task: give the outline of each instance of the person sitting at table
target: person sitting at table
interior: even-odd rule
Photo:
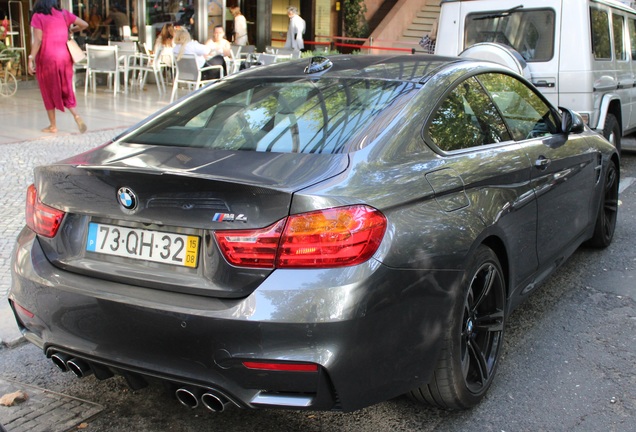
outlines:
[[[161,62],[167,65],[173,65],[173,53],[174,43],[175,29],[173,23],[164,24],[160,33],[155,42],[154,48],[154,52],[159,52],[159,58]]]
[[[210,55],[210,47],[197,41],[191,39],[190,34],[187,29],[183,27],[179,27],[175,31],[173,52],[175,56],[175,60],[178,61],[185,55],[191,55],[195,56],[199,68],[203,68],[207,65],[213,65],[207,62],[207,59]],[[220,78],[219,70],[214,69],[202,72],[202,79],[206,80]]]
[[[107,18],[103,22],[104,25],[111,25],[110,38],[114,41],[121,41],[123,38],[123,27],[128,25],[128,18],[125,13],[121,11],[115,6],[111,6],[110,13]]]
[[[227,75],[226,66],[224,57],[232,57],[231,46],[230,42],[225,37],[225,33],[223,27],[220,25],[216,25],[213,30],[212,38],[205,42],[210,49],[207,62],[210,65],[219,65],[223,67],[224,75]]]
[[[97,6],[93,6],[91,9],[89,14],[87,14],[87,21],[89,25],[87,38],[90,43],[99,43],[103,36],[105,39],[107,36],[104,31],[105,27],[102,23],[102,17],[100,14]]]

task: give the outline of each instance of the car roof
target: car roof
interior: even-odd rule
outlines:
[[[271,77],[323,78],[354,78],[383,79],[414,82],[424,82],[437,71],[453,63],[468,61],[460,58],[429,55],[329,55],[323,57],[319,56],[278,63],[264,67],[254,67],[230,77],[230,79]],[[309,71],[310,64],[318,66]]]

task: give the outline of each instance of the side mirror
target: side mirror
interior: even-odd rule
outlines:
[[[562,118],[561,131],[566,135],[571,133],[575,134],[583,132],[585,128],[584,122],[581,116],[576,112],[567,108],[559,107],[561,111]]]

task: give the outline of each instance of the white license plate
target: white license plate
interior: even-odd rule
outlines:
[[[123,227],[96,223],[89,223],[88,237],[85,250],[93,252],[161,263],[196,268],[197,263],[199,240],[198,236],[183,235],[172,233]]]

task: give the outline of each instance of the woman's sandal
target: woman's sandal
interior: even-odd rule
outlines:
[[[50,126],[41,130],[42,132],[49,133],[57,133],[57,128],[52,126]]]
[[[85,123],[83,122],[82,118],[78,115],[79,116],[74,116],[74,118],[77,124],[79,130],[82,134],[86,132],[87,131],[87,127]]]

